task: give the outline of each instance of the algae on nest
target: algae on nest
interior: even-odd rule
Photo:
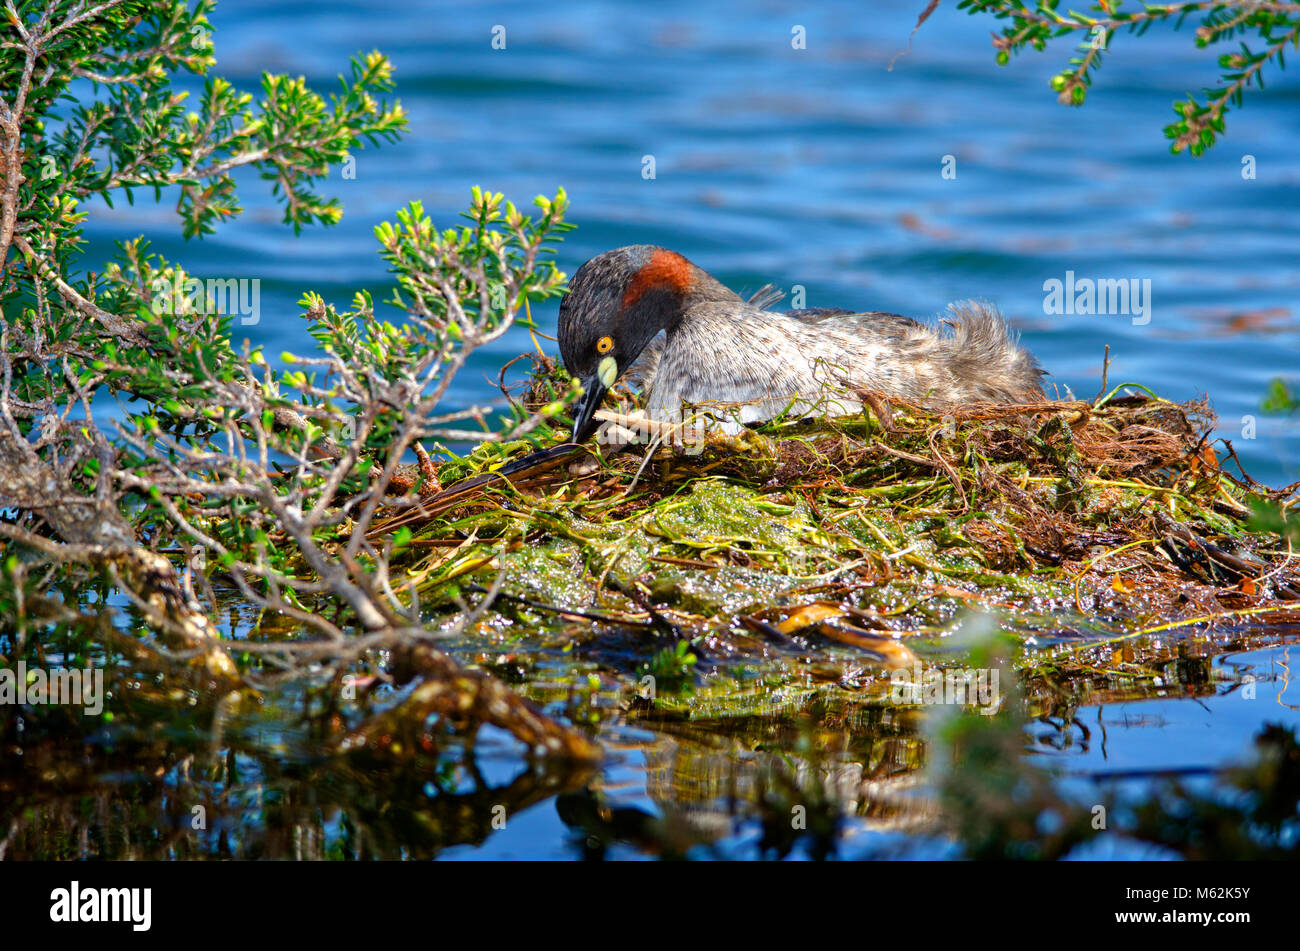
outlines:
[[[953,627],[968,609],[991,613],[1028,649],[1072,653],[1081,648],[1246,618],[1300,619],[1300,582],[1279,535],[1255,527],[1252,510],[1268,504],[1284,521],[1298,486],[1273,491],[1227,471],[1209,440],[1215,418],[1204,403],[1177,404],[1145,394],[1117,396],[1118,388],[1105,398],[1016,405],[976,404],[943,413],[865,393],[863,414],[840,419],[778,419],[733,436],[710,434],[697,454],[652,444],[649,456],[639,447],[499,479],[468,494],[437,493],[375,525],[376,536],[403,525],[413,530],[407,566],[430,612],[455,612],[465,591],[498,591],[478,622],[481,630],[522,650],[578,652],[630,697],[651,658],[685,640],[699,659],[689,678],[693,691],[659,691],[654,705],[686,715],[724,707],[735,714],[781,705],[778,695],[878,697],[888,668],[951,660]],[[443,468],[459,477],[498,467],[510,450],[485,446]],[[530,410],[563,388],[563,372],[543,362],[524,401]]]

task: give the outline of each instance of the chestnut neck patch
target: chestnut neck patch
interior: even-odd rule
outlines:
[[[628,285],[621,303],[623,309],[629,308],[638,302],[645,293],[655,288],[664,288],[683,294],[687,293],[693,282],[690,262],[679,254],[663,249],[657,249],[652,253],[648,262],[638,270]]]

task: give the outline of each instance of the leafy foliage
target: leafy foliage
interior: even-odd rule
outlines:
[[[564,194],[538,199],[539,214],[526,216],[501,196],[476,189],[463,227],[438,230],[417,201],[375,232],[396,284],[387,320],[362,291],[343,312],[310,292],[301,303],[319,352],[282,356],[287,369],[276,372],[262,351],[233,343],[234,316],[260,306],[259,281],[246,275],[200,281],[139,238],[119,242],[117,256],[97,275],[77,271],[88,197],[134,201],[138,190],[178,192],[176,210],[185,237],[202,237],[241,211],[232,172],[252,167],[269,185],[292,229],[338,222],[343,207],[316,187],[355,149],[396,139],[407,124],[400,103],[381,98],[393,90],[393,65],[378,51],[356,58],[329,97],[312,90],[303,78],[265,74],[257,94],[208,74],[215,62],[208,18],[213,0],[107,0],[98,4],[48,0],[5,5],[6,42],[0,44],[0,266],[0,506],[0,542],[52,567],[48,575],[86,584],[102,569],[158,630],[187,651],[171,659],[182,672],[192,661],[226,685],[256,676],[258,663],[241,672],[210,619],[221,610],[211,582],[218,577],[252,603],[301,623],[334,643],[329,651],[293,638],[266,645],[283,677],[323,669],[340,674],[366,648],[424,636],[418,602],[392,590],[385,549],[366,540],[366,530],[382,504],[413,505],[434,475],[422,439],[497,438],[481,408],[446,414],[439,404],[468,354],[506,332],[527,302],[559,294],[566,278],[545,257],[566,226]],[[530,746],[586,757],[592,750],[485,675],[466,673],[439,651],[422,654],[423,675],[438,685],[428,703],[481,703],[486,719],[517,732]],[[26,598],[27,571],[11,565],[16,613],[2,622],[22,630],[59,630],[85,622],[66,608]],[[205,77],[203,92],[192,108],[172,82],[181,71]],[[509,422],[516,437],[563,408],[559,405]],[[123,412],[116,420],[103,409],[100,395],[118,396]],[[347,642],[358,628],[372,635],[360,648]],[[449,426],[462,418],[480,424],[468,433]],[[184,557],[184,575],[159,550]]]
[[[691,642],[684,639],[678,641],[675,646],[662,648],[648,663],[642,665],[641,675],[653,677],[657,688],[670,692],[678,692],[689,691],[693,680],[693,669],[698,661],[697,656],[690,652]]]
[[[1082,106],[1095,73],[1119,32],[1141,37],[1154,23],[1168,23],[1178,28],[1194,15],[1202,15],[1194,41],[1199,49],[1246,35],[1256,36],[1262,45],[1253,50],[1242,40],[1239,50],[1219,56],[1220,81],[1216,87],[1204,89],[1202,101],[1193,95],[1173,105],[1179,119],[1163,129],[1173,152],[1201,156],[1225,129],[1224,115],[1243,104],[1245,92],[1253,85],[1264,88],[1264,67],[1275,60],[1279,69],[1285,66],[1285,47],[1300,47],[1300,6],[1290,2],[1251,2],[1247,3],[1183,2],[1164,4],[1135,4],[1132,10],[1123,10],[1124,0],[1098,0],[1088,6],[1088,12],[1061,12],[1059,0],[1038,0],[1030,5],[1020,0],[961,0],[957,6],[973,15],[986,14],[1008,23],[993,39],[998,64],[1007,65],[1012,55],[1029,47],[1042,52],[1053,39],[1085,35],[1068,67],[1052,78],[1051,85],[1062,104]]]
[[[1265,412],[1278,414],[1295,412],[1300,409],[1300,395],[1291,389],[1283,379],[1276,378],[1270,382],[1268,392],[1261,402],[1261,407]]]

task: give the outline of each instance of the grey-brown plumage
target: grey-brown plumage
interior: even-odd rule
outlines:
[[[1017,402],[1041,399],[1040,370],[1033,356],[1019,344],[994,306],[974,301],[951,305],[946,328],[935,329],[901,315],[822,308],[778,313],[765,309],[777,299],[767,287],[747,301],[677,253],[649,246],[630,246],[602,254],[580,267],[560,308],[559,340],[566,366],[587,385],[575,441],[612,380],[600,380],[601,361],[612,357],[618,375],[647,387],[647,414],[653,419],[679,421],[684,402],[736,424],[768,419],[781,413],[843,415],[862,407],[853,390],[866,389],[939,408],[975,401]]]

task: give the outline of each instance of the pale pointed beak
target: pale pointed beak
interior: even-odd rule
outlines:
[[[614,385],[620,374],[620,368],[614,356],[605,356],[600,360],[596,372],[582,380],[584,392],[576,406],[572,441],[577,444],[589,436],[595,427],[594,415],[599,408],[607,392]]]
[[[586,439],[596,427],[595,413],[601,405],[609,388],[601,382],[599,374],[594,374],[582,380],[584,392],[575,406],[572,436],[572,443],[579,443]]]

